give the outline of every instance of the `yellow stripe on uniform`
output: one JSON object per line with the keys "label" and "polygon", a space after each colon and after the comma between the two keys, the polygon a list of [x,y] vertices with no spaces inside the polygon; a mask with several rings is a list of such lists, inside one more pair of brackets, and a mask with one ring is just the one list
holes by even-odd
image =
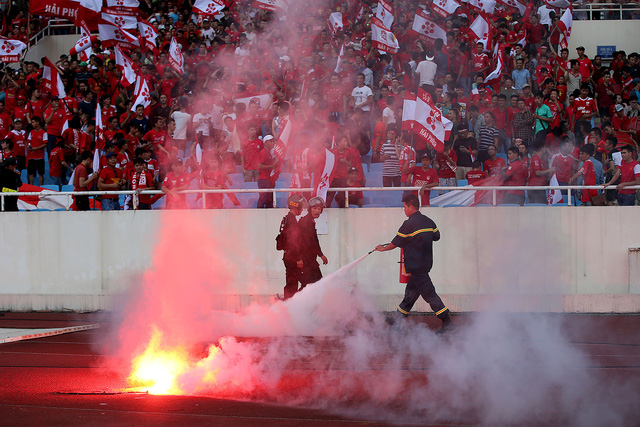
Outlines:
{"label": "yellow stripe on uniform", "polygon": [[413,232],[409,234],[403,234],[399,232],[397,234],[398,236],[403,237],[411,237],[416,235],[420,233],[429,232],[437,232],[438,230],[438,228],[424,228],[426,229],[421,229]]}
{"label": "yellow stripe on uniform", "polygon": [[410,313],[409,312],[404,310],[399,307],[396,309],[401,312],[401,313],[406,315]]}
{"label": "yellow stripe on uniform", "polygon": [[444,308],[440,310],[437,313],[436,311],[436,316],[439,315],[448,310],[447,306],[446,308],[445,306]]}

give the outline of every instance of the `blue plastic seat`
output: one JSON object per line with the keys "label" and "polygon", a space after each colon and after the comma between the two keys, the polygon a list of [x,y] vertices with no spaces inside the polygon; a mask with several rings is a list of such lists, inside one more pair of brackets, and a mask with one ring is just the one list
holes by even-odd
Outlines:
{"label": "blue plastic seat", "polygon": [[382,173],[383,165],[382,163],[371,163],[369,169],[368,167],[369,172],[376,172],[381,174]]}
{"label": "blue plastic seat", "polygon": [[493,205],[491,204],[478,204],[474,206],[478,207],[493,207]]}
{"label": "blue plastic seat", "polygon": [[465,205],[459,204],[447,204],[441,207],[447,208],[454,207],[466,207]]}
{"label": "blue plastic seat", "polygon": [[500,203],[502,204],[498,204],[498,206],[505,207],[518,207],[522,206],[518,204],[504,203]]}
{"label": "blue plastic seat", "polygon": [[524,206],[541,206],[545,207],[548,205],[544,203],[525,203]]}
{"label": "blue plastic seat", "polygon": [[497,157],[504,159],[506,161],[508,160],[507,155],[504,153],[497,153]]}
{"label": "blue plastic seat", "polygon": [[231,187],[232,188],[242,188],[243,183],[244,181],[244,177],[242,173],[234,173],[228,175],[232,182]]}
{"label": "blue plastic seat", "polygon": [[467,186],[468,184],[468,180],[466,179],[460,179],[462,180],[458,180],[457,185],[458,187]]}
{"label": "blue plastic seat", "polygon": [[258,189],[258,183],[256,182],[243,182],[242,184],[242,188],[245,189]]}
{"label": "blue plastic seat", "polygon": [[73,192],[74,190],[74,186],[69,184],[62,186],[61,191],[66,192]]}
{"label": "blue plastic seat", "polygon": [[42,187],[42,188],[55,191],[59,191],[59,189],[58,185],[50,184],[44,184]]}
{"label": "blue plastic seat", "polygon": [[51,210],[47,209],[37,208],[39,209],[33,209],[29,211],[32,212],[46,212],[44,211],[48,212]]}

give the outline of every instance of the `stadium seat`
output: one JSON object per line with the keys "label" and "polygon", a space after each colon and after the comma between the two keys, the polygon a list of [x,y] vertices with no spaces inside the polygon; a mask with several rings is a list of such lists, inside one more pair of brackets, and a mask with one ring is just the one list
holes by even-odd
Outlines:
{"label": "stadium seat", "polygon": [[478,207],[493,207],[493,205],[489,204],[478,204],[474,206]]}
{"label": "stadium seat", "polygon": [[26,168],[21,171],[21,177],[22,183],[28,183],[28,176]]}
{"label": "stadium seat", "polygon": [[381,163],[371,163],[369,168],[369,172],[376,172],[380,174],[381,176],[382,172],[382,168],[383,164]]}
{"label": "stadium seat", "polygon": [[44,184],[42,187],[42,188],[55,191],[59,191],[59,187],[58,185],[50,184]]}
{"label": "stadium seat", "polygon": [[548,205],[544,203],[525,203],[524,206],[542,206],[546,207]]}
{"label": "stadium seat", "polygon": [[245,189],[258,189],[258,183],[256,182],[243,182],[242,184],[242,188]]}
{"label": "stadium seat", "polygon": [[44,209],[38,208],[40,209],[33,209],[29,211],[32,212],[46,212],[44,211],[48,212],[51,210],[47,209]]}
{"label": "stadium seat", "polygon": [[466,179],[460,179],[462,180],[458,180],[457,185],[458,187],[467,186],[468,184],[468,180]]}
{"label": "stadium seat", "polygon": [[507,155],[503,153],[497,153],[497,157],[504,159],[505,161],[509,160],[507,158]]}
{"label": "stadium seat", "polygon": [[522,206],[518,204],[504,203],[500,203],[502,204],[498,204],[498,206],[503,207],[518,207]]}
{"label": "stadium seat", "polygon": [[66,192],[72,192],[74,191],[74,187],[75,186],[67,184],[69,185],[63,185],[61,191]]}
{"label": "stadium seat", "polygon": [[67,211],[67,209],[63,208],[57,208],[52,211]]}
{"label": "stadium seat", "polygon": [[441,207],[444,207],[442,208],[459,207],[466,207],[465,205],[457,204],[447,204]]}
{"label": "stadium seat", "polygon": [[234,174],[229,174],[228,176],[231,180],[232,181],[231,188],[242,188],[242,185],[244,181],[244,177],[242,173],[232,173]]}

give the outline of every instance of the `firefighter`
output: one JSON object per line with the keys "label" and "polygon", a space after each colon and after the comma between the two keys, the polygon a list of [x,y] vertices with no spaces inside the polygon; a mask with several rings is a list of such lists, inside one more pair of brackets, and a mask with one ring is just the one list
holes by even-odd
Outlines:
{"label": "firefighter", "polygon": [[286,280],[283,297],[277,296],[282,300],[286,300],[292,297],[298,290],[298,284],[302,282],[303,269],[301,233],[299,223],[299,218],[303,211],[305,200],[301,195],[293,195],[289,197],[287,204],[289,211],[287,215],[282,219],[280,227],[280,232],[276,239],[276,249],[284,251],[283,260],[285,268]]}
{"label": "firefighter", "polygon": [[416,195],[410,194],[403,197],[404,213],[408,218],[401,226],[390,244],[378,244],[374,250],[382,252],[391,250],[397,247],[403,248],[405,268],[410,277],[406,286],[404,298],[397,309],[397,315],[406,318],[420,295],[427,302],[442,322],[441,328],[437,330],[437,334],[451,331],[456,328],[450,318],[449,310],[438,295],[430,278],[429,273],[433,264],[433,242],[440,240],[440,233],[434,221],[419,212],[419,201]]}
{"label": "firefighter", "polygon": [[319,281],[322,277],[317,258],[320,257],[325,266],[328,262],[327,258],[323,253],[320,246],[317,234],[315,223],[316,219],[321,215],[325,206],[324,200],[319,197],[314,197],[309,200],[308,209],[308,214],[302,217],[299,222],[301,242],[301,258],[302,262],[301,291],[306,285]]}

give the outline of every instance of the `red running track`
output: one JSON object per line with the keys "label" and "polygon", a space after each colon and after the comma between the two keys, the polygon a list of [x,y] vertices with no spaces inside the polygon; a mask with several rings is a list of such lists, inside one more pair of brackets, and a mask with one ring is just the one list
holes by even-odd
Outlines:
{"label": "red running track", "polygon": [[[195,396],[157,396],[140,393],[121,393],[126,384],[121,373],[126,371],[126,366],[116,366],[113,361],[105,361],[92,345],[108,334],[110,324],[97,314],[27,313],[0,313],[0,328],[52,328],[101,323],[102,328],[92,330],[0,345],[0,425],[42,426],[71,425],[96,426],[138,425],[174,425],[179,426],[202,425],[228,426],[249,425],[275,425],[290,426],[309,425],[336,426],[360,424],[371,426],[385,424],[363,419],[342,417],[321,411],[296,407]],[[640,315],[619,316],[551,315],[563,322],[572,324],[571,342],[589,355],[592,369],[606,371],[613,384],[619,380],[640,382]],[[306,373],[302,370],[292,373],[288,381],[304,383]],[[411,321],[424,322],[435,328],[437,319],[427,316],[416,316]],[[476,425],[472,415],[467,424],[457,419],[455,425]],[[462,329],[465,321],[463,315],[456,320]],[[598,332],[589,327],[596,317]],[[640,424],[640,405],[639,401],[636,424]],[[322,348],[324,343],[319,342],[317,347]]]}

